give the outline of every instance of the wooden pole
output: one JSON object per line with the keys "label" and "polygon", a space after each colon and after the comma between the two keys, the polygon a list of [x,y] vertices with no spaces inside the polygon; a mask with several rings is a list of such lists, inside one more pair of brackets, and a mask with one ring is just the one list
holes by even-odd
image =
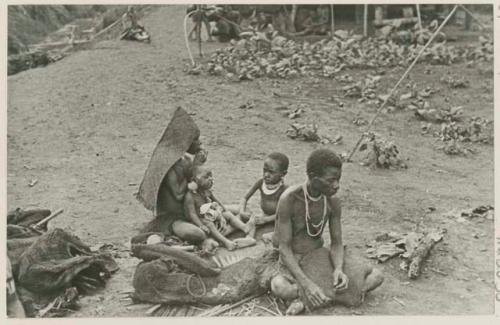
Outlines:
{"label": "wooden pole", "polygon": [[202,50],[201,31],[201,27],[203,18],[203,14],[204,14],[201,8],[201,5],[198,5],[198,17],[196,26],[196,30],[198,42],[199,54],[200,57],[203,57]]}
{"label": "wooden pole", "polygon": [[459,5],[466,13],[467,14],[476,21],[476,22],[480,27],[482,30],[487,29],[475,15],[467,8],[463,5]]}
{"label": "wooden pole", "polygon": [[65,211],[62,209],[60,209],[55,212],[47,217],[43,219],[34,225],[35,229],[36,228],[40,227],[48,222],[52,219],[54,218],[63,212]]}
{"label": "wooden pole", "polygon": [[420,5],[418,4],[416,4],[417,17],[418,19],[419,29],[421,32],[423,28],[422,23],[421,16]]}
{"label": "wooden pole", "polygon": [[335,29],[335,23],[334,10],[334,6],[332,3],[331,6],[331,36],[333,37]]}
{"label": "wooden pole", "polygon": [[[455,12],[459,5],[455,5],[451,11],[445,19],[430,38],[414,59],[410,65],[395,85],[391,90],[388,95],[380,106],[366,128],[365,133],[369,132],[374,122],[380,113],[394,93],[395,91],[412,69],[419,59],[423,53],[446,24]],[[358,148],[365,135],[363,133],[349,155],[346,161],[350,161],[352,157]]]}
{"label": "wooden pole", "polygon": [[364,4],[364,8],[363,29],[363,34],[366,38],[368,35],[368,4]]}
{"label": "wooden pole", "polygon": [[293,4],[292,7],[291,20],[292,28],[292,32],[295,32],[295,22],[297,11],[297,6],[298,6],[297,4]]}

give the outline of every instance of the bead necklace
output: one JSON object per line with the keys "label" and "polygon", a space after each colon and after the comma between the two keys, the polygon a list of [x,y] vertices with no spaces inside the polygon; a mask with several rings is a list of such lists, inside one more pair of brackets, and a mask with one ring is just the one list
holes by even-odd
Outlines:
{"label": "bead necklace", "polygon": [[[326,196],[322,194],[316,198],[311,197],[308,192],[307,187],[307,182],[303,186],[305,206],[305,215],[306,227],[308,235],[312,237],[316,237],[321,234],[326,223],[327,207],[327,200]],[[323,215],[319,223],[315,224],[311,221],[309,210],[309,204],[308,200],[315,202],[319,201],[322,197],[324,203],[323,208]],[[313,234],[310,229],[310,224],[314,228],[320,228]]]}

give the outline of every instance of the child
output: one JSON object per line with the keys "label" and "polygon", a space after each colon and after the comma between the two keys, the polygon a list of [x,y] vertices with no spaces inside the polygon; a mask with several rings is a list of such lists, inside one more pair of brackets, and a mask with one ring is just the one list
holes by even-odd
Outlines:
{"label": "child", "polygon": [[[245,224],[236,216],[227,210],[225,208],[220,201],[216,199],[210,189],[213,185],[212,172],[204,167],[196,165],[193,176],[193,181],[189,184],[184,203],[185,213],[190,221],[204,231],[207,235],[211,235],[225,246],[229,251],[234,249],[255,244],[253,237],[255,232],[255,225],[252,220]],[[225,237],[237,228],[244,232],[248,238],[232,241]]]}
{"label": "child", "polygon": [[263,177],[257,181],[244,197],[241,201],[239,211],[240,216],[248,218],[250,213],[247,209],[247,202],[258,189],[261,195],[261,209],[263,214],[255,216],[254,219],[256,225],[261,225],[266,223],[275,221],[276,210],[279,198],[287,187],[284,183],[284,178],[287,173],[289,164],[289,160],[287,156],[278,152],[274,152],[269,154],[264,161]]}

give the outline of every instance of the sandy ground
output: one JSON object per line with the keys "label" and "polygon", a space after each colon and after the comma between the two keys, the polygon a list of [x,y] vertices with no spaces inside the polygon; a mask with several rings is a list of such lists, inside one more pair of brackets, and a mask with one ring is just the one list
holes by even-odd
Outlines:
{"label": "sandy ground", "polygon": [[[53,209],[64,208],[65,213],[52,222],[52,227],[63,227],[73,232],[90,244],[113,243],[121,270],[111,279],[105,291],[82,299],[83,308],[72,316],[143,316],[148,305],[125,306],[128,302],[119,301],[120,292],[132,290],[131,282],[137,259],[129,257],[128,241],[151,216],[134,198],[153,149],[175,108],[181,106],[190,111],[201,130],[215,177],[215,193],[226,202],[235,203],[261,174],[262,161],[267,153],[278,150],[288,154],[291,160],[287,183],[301,183],[305,176],[305,161],[309,153],[320,145],[295,141],[284,135],[289,123],[275,108],[285,103],[305,103],[308,109],[299,122],[317,122],[323,134],[344,136],[342,145],[328,145],[338,152],[350,151],[363,129],[350,122],[357,114],[369,120],[376,109],[350,100],[341,108],[327,99],[333,95],[341,95],[340,84],[333,80],[317,83],[312,79],[282,80],[257,80],[252,82],[232,83],[215,77],[186,75],[182,70],[188,61],[182,34],[182,19],[186,8],[179,6],[162,6],[143,19],[153,38],[152,44],[114,41],[102,42],[93,49],[76,53],[52,65],[23,72],[8,78],[8,209],[41,207]],[[355,162],[344,166],[340,195],[343,203],[343,239],[354,253],[364,256],[365,244],[384,232],[423,230],[439,227],[447,230],[444,241],[434,249],[421,278],[411,282],[399,267],[400,260],[396,258],[379,266],[386,275],[386,282],[357,310],[338,307],[320,310],[318,314],[369,314],[392,315],[490,314],[494,312],[493,251],[493,221],[459,223],[442,215],[451,210],[469,208],[493,203],[493,146],[476,145],[477,154],[466,157],[451,157],[436,149],[438,142],[431,136],[421,135],[420,124],[410,111],[381,114],[374,130],[397,142],[403,156],[408,158],[409,169],[400,171],[372,170],[358,164],[361,154],[354,156]],[[431,86],[442,90],[429,100],[435,107],[463,105],[466,116],[481,116],[493,120],[493,79],[466,65],[441,66],[417,65],[409,78],[421,87]],[[472,86],[463,90],[450,90],[438,80],[448,73],[466,76]],[[382,82],[382,90],[391,87],[403,72],[402,68],[388,70]],[[255,108],[247,110],[237,108],[251,99],[256,101]],[[222,45],[203,44],[207,53]],[[362,77],[370,71],[350,71],[353,76]],[[27,185],[33,178],[39,181],[33,188]],[[427,214],[429,206],[437,210]]]}

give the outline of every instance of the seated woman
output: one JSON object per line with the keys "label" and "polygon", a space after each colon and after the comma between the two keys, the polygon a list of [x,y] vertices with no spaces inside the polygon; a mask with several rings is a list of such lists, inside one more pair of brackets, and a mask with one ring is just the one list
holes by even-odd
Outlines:
{"label": "seated woman", "polygon": [[169,170],[163,180],[159,188],[156,209],[157,216],[161,220],[160,225],[160,231],[168,235],[175,235],[184,240],[197,244],[206,239],[205,233],[199,228],[191,223],[185,214],[184,205],[184,199],[188,189],[187,185],[193,174],[193,170],[196,165],[201,165],[206,161],[207,153],[201,147],[201,143],[199,139],[195,139],[184,156],[175,163]]}

